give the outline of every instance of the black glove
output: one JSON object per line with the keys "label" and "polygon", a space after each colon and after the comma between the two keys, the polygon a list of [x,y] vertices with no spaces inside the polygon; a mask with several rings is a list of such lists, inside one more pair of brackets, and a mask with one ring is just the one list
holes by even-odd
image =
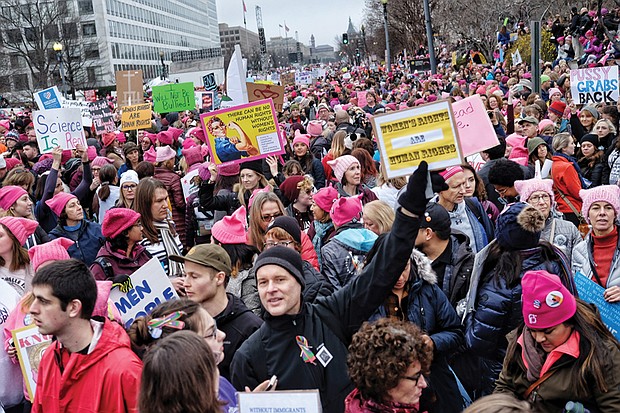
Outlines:
{"label": "black glove", "polygon": [[434,193],[438,193],[446,190],[450,188],[449,187],[442,176],[437,172],[431,172],[430,176],[431,174],[432,189]]}
{"label": "black glove", "polygon": [[[417,170],[413,173],[409,179],[406,190],[399,198],[398,203],[404,208],[410,212],[420,216],[424,214],[427,204],[430,199],[426,197],[426,192],[428,173],[428,165],[426,161],[422,161]],[[438,173],[434,172],[430,174],[431,178],[431,183],[433,192],[440,192],[449,188],[443,179]]]}

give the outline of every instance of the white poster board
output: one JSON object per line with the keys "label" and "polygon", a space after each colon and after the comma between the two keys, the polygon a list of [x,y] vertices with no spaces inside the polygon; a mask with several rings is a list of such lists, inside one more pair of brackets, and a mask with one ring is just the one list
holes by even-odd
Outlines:
{"label": "white poster board", "polygon": [[84,101],[72,100],[63,100],[63,105],[62,103],[63,108],[79,108],[81,112],[82,119],[82,123],[84,127],[92,127],[92,117],[91,113],[89,109],[89,102]]}
{"label": "white poster board", "polygon": [[322,407],[318,390],[309,390],[307,391],[281,391],[253,392],[249,393],[241,392],[237,393],[238,397],[238,409],[239,413],[254,413],[258,412],[265,413],[285,412],[308,413],[322,413]]}
{"label": "white poster board", "polygon": [[177,294],[162,267],[158,259],[154,257],[138,270],[129,277],[131,281],[131,288],[126,292],[122,292],[119,287],[114,287],[110,293],[110,298],[120,314],[125,327],[128,328],[136,318],[150,314],[156,306],[165,301],[178,298]]}
{"label": "white poster board", "polygon": [[34,324],[11,331],[12,335],[25,384],[31,401],[34,400],[36,387],[36,383],[39,367],[43,354],[52,341],[52,335],[44,335],[40,333],[38,327]]}
{"label": "white poster board", "polygon": [[619,84],[618,77],[619,75],[618,66],[605,66],[601,67],[578,69],[574,69],[570,71],[571,91],[571,95],[574,103],[588,105],[604,102],[607,103],[617,103],[619,98]]}
{"label": "white poster board", "polygon": [[188,173],[181,179],[181,183],[184,196],[186,203],[190,196],[195,193],[199,192],[199,184],[194,183],[196,182],[195,178],[200,174],[198,169]]}
{"label": "white poster board", "polygon": [[76,145],[80,144],[86,147],[87,145],[83,127],[81,110],[78,108],[61,108],[41,111],[35,111],[33,114],[33,123],[39,148],[41,153],[47,153],[52,151],[54,147],[59,146],[64,149],[75,149]]}

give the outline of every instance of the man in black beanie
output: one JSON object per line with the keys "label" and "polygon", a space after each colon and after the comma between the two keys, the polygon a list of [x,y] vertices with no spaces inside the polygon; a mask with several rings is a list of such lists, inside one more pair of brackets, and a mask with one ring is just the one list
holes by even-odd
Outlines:
{"label": "man in black beanie", "polygon": [[[260,299],[265,312],[263,325],[240,348],[235,355],[231,368],[232,383],[237,389],[266,387],[266,381],[276,374],[278,381],[278,390],[296,390],[319,389],[324,413],[340,413],[344,411],[344,398],[354,389],[347,373],[347,347],[353,335],[387,297],[403,272],[410,256],[420,223],[418,218],[423,215],[428,201],[426,196],[428,165],[423,162],[409,180],[406,191],[398,198],[402,208],[397,210],[394,224],[391,231],[383,238],[375,256],[351,282],[330,296],[317,298],[313,304],[304,302],[302,295],[304,284],[301,256],[291,249],[280,246],[269,248],[259,256],[254,266]],[[442,178],[436,175],[432,179],[434,192],[448,189]]]}

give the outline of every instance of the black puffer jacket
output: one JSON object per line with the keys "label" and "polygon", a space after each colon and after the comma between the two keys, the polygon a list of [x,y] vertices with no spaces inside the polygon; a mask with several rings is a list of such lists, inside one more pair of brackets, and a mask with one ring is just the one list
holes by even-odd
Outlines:
{"label": "black puffer jacket", "polygon": [[473,267],[475,255],[469,245],[470,242],[467,236],[461,232],[453,229],[450,238],[450,244],[452,255],[450,263],[445,266],[444,274],[438,274],[441,282],[442,290],[447,297],[454,308],[456,308],[459,302],[466,298]]}
{"label": "black puffer jacket", "polygon": [[[278,375],[278,390],[307,389],[319,389],[324,413],[342,413],[344,409],[344,399],[352,391],[353,386],[348,376],[346,362],[347,352],[352,336],[386,298],[404,269],[419,228],[419,219],[405,216],[398,210],[392,231],[383,240],[375,257],[364,269],[361,274],[344,287],[330,296],[318,298],[313,304],[302,303],[300,314],[274,317],[266,314],[264,325],[243,344],[234,357],[231,369],[232,383],[239,390],[247,386],[253,388],[273,375]],[[300,348],[297,343],[297,335],[305,338],[312,351],[318,357],[313,363],[306,363],[300,356]],[[327,361],[325,367],[320,360]]]}

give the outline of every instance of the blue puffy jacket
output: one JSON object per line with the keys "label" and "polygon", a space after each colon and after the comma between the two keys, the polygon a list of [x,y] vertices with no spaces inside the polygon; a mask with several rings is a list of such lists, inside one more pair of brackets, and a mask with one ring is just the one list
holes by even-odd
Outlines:
{"label": "blue puffy jacket", "polygon": [[54,239],[62,237],[73,240],[76,243],[68,248],[68,252],[71,258],[74,258],[84,262],[88,267],[93,263],[97,256],[99,249],[104,245],[105,239],[101,232],[101,227],[99,224],[83,219],[79,228],[73,231],[69,231],[64,227],[59,224],[49,233],[50,239]]}

